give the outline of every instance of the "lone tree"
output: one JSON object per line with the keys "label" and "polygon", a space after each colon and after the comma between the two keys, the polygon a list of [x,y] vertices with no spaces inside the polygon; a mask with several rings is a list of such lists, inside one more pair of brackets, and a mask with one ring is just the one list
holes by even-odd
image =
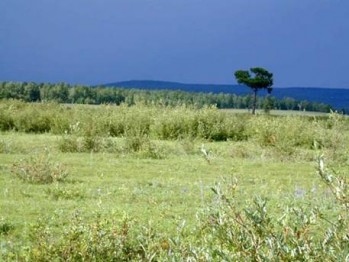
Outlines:
{"label": "lone tree", "polygon": [[268,93],[270,94],[272,90],[271,86],[273,85],[273,74],[269,72],[265,69],[260,67],[254,67],[256,68],[251,68],[250,70],[254,75],[254,77],[251,77],[251,75],[249,71],[241,70],[237,70],[234,74],[236,79],[239,84],[243,84],[249,87],[253,90],[254,94],[253,105],[252,114],[256,114],[255,113],[257,98],[257,92],[262,89],[267,89]]}

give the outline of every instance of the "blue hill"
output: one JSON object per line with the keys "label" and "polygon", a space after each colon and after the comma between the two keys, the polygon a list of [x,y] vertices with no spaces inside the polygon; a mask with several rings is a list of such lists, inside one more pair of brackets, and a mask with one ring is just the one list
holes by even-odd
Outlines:
{"label": "blue hill", "polygon": [[[164,89],[173,90],[180,90],[190,92],[195,92],[228,93],[239,95],[245,95],[251,93],[250,89],[244,86],[238,85],[193,84],[186,84],[182,83],[161,81],[143,80],[134,80],[132,81],[127,81],[105,84],[102,86],[111,87],[115,87],[132,88],[154,90]],[[338,110],[344,109],[349,113],[349,89],[325,88],[307,87],[298,87],[280,88],[274,87],[272,94],[274,96],[281,99],[287,97],[293,98],[297,100],[306,100],[312,102],[316,102],[328,104]]]}

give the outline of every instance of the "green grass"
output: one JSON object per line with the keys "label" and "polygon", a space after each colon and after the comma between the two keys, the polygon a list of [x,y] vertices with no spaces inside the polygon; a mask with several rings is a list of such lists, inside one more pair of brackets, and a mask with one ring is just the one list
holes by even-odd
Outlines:
{"label": "green grass", "polygon": [[[166,119],[166,114],[161,115],[163,108],[144,108],[149,114],[137,113],[138,108],[120,108],[125,115],[130,114],[129,122],[122,120],[129,132],[116,137],[106,134],[98,124],[117,119],[119,108],[108,108],[108,116],[103,115],[104,107],[93,107],[95,115],[86,115],[82,107],[71,107],[69,113],[74,116],[73,124],[81,120],[81,130],[66,133],[48,132],[44,133],[8,131],[0,131],[0,261],[2,253],[11,258],[8,245],[15,255],[24,252],[21,246],[29,248],[32,259],[37,258],[35,248],[30,249],[33,241],[53,241],[52,237],[42,236],[37,232],[47,232],[38,226],[43,220],[56,237],[64,235],[70,225],[83,227],[84,223],[92,226],[98,214],[104,218],[111,218],[121,221],[127,215],[135,224],[142,225],[137,237],[145,237],[149,224],[159,234],[152,244],[158,245],[156,241],[173,241],[179,235],[178,226],[185,220],[187,233],[183,236],[183,242],[173,244],[174,250],[194,241],[198,242],[198,248],[203,245],[200,241],[210,235],[195,238],[195,233],[200,226],[203,220],[198,220],[198,214],[216,215],[214,207],[220,206],[219,199],[211,189],[220,183],[222,188],[229,185],[226,181],[237,180],[234,209],[244,210],[252,206],[254,197],[261,196],[268,200],[268,209],[274,218],[284,217],[286,207],[303,207],[305,211],[317,206],[330,218],[335,219],[338,214],[338,208],[330,191],[316,173],[316,157],[324,153],[326,163],[341,175],[348,177],[348,165],[349,129],[347,119],[337,115],[317,118],[313,116],[241,116],[233,114],[233,119],[222,117],[218,122],[216,117],[221,117],[220,112],[213,109],[198,110],[185,108],[165,109],[173,118]],[[63,181],[44,184],[25,182],[15,175],[21,167],[17,163],[35,166],[35,160],[47,156],[53,166],[58,162],[69,174]],[[181,119],[185,119],[187,126],[199,124],[197,129],[190,128],[199,132],[196,138],[192,132],[180,138],[170,137],[161,140],[161,124],[174,125],[182,124]],[[205,139],[203,134],[210,134],[210,128],[220,128],[219,124],[228,130],[232,125],[242,132],[241,136],[232,136],[224,141],[214,141],[215,136]],[[71,152],[64,150],[68,145],[62,142],[67,138],[80,144],[81,149]],[[83,142],[87,138],[97,141],[104,146],[85,148]],[[80,213],[81,225],[72,223],[75,213]],[[320,236],[325,222],[316,225]],[[179,257],[192,256],[177,250]],[[141,128],[148,124],[149,130],[144,134]],[[140,145],[134,148],[129,144],[136,141]],[[40,228],[33,237],[31,233],[36,227]],[[205,156],[202,152],[203,148],[209,153]],[[17,113],[12,113],[15,121]],[[144,120],[143,126],[137,122]]]}
{"label": "green grass", "polygon": [[[195,142],[193,153],[189,154],[185,153],[180,142],[161,141],[174,151],[164,159],[155,159],[139,158],[133,154],[122,155],[107,153],[60,153],[57,147],[57,137],[49,134],[36,135],[12,133],[3,133],[0,137],[1,141],[10,141],[16,149],[13,153],[1,154],[1,176],[0,180],[2,197],[0,203],[3,218],[14,223],[18,235],[26,224],[35,222],[38,218],[58,212],[64,212],[61,219],[65,219],[76,210],[82,210],[85,217],[91,217],[96,212],[108,213],[112,211],[121,214],[125,212],[143,222],[151,220],[162,229],[172,230],[179,218],[193,222],[198,211],[205,206],[211,195],[210,188],[223,177],[235,176],[238,180],[242,198],[247,199],[255,195],[262,195],[268,197],[272,203],[276,203],[280,198],[292,197],[297,188],[310,192],[311,188],[320,184],[315,175],[313,161],[286,161],[266,156],[271,150],[265,150],[252,158],[243,158],[230,154],[235,147],[240,147],[243,143],[226,142],[214,143],[204,142],[206,148],[212,151],[212,159],[210,164],[205,160],[200,151],[201,142]],[[19,180],[11,171],[13,163],[34,153],[44,152],[45,148],[51,152],[51,158],[67,167],[69,174],[66,181],[58,184],[46,185],[27,184]],[[47,192],[47,188],[52,189],[69,190],[76,193],[80,193],[81,197],[55,200]]]}

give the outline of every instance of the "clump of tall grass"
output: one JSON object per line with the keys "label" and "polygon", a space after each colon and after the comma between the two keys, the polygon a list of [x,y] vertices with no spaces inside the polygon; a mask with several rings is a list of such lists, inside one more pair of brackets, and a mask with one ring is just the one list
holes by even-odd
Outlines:
{"label": "clump of tall grass", "polygon": [[215,107],[207,107],[199,109],[196,109],[184,106],[173,108],[165,108],[162,113],[157,118],[153,128],[157,136],[161,139],[167,139],[171,140],[180,139],[190,139],[197,138],[215,141],[221,141],[232,140],[236,141],[243,140],[247,138],[245,131],[244,117],[243,115],[237,116],[232,114],[230,115],[220,111]]}
{"label": "clump of tall grass", "polygon": [[277,147],[281,149],[288,149],[292,147],[296,147],[311,148],[312,145],[315,138],[315,132],[311,122],[306,117],[290,116],[283,117],[267,116],[262,115],[250,120],[249,123],[249,130],[251,133],[251,137],[254,137],[258,143],[262,146],[272,146]]}
{"label": "clump of tall grass", "polygon": [[166,158],[169,151],[165,145],[162,145],[151,140],[148,136],[142,135],[131,136],[127,136],[124,138],[118,139],[107,137],[91,136],[87,136],[79,137],[75,135],[63,135],[58,142],[58,147],[61,152],[78,153],[96,152],[115,153],[124,155],[125,154],[132,154],[137,157],[145,158],[160,159]]}
{"label": "clump of tall grass", "polygon": [[67,127],[72,116],[69,114],[73,112],[67,110],[64,106],[53,103],[45,103],[31,104],[18,101],[0,101],[0,130],[5,131],[15,130],[20,132],[37,133],[51,132],[56,134],[64,132]]}
{"label": "clump of tall grass", "polygon": [[53,162],[49,154],[37,154],[28,158],[19,160],[19,161],[13,164],[11,171],[12,173],[22,180],[29,183],[38,184],[45,184],[64,181],[68,175],[67,169],[61,164],[57,162]]}
{"label": "clump of tall grass", "polygon": [[84,198],[85,198],[85,192],[83,188],[81,187],[63,187],[56,183],[53,187],[49,187],[45,189],[45,193],[54,200],[80,200]]}
{"label": "clump of tall grass", "polygon": [[79,152],[100,152],[105,145],[105,140],[106,140],[101,128],[92,116],[88,120],[84,119],[84,122],[77,121],[77,122],[69,125],[69,129],[65,131],[64,135],[61,138],[58,143],[58,148],[63,152],[72,152],[70,153]]}
{"label": "clump of tall grass", "polygon": [[68,153],[74,153],[103,152],[107,152],[111,153],[119,151],[116,143],[113,139],[106,137],[101,137],[93,135],[91,136],[87,136],[79,137],[75,135],[63,135],[58,141],[58,148],[61,152]]}
{"label": "clump of tall grass", "polygon": [[[119,221],[116,219],[103,217],[97,213],[95,220],[89,222],[84,220],[80,213],[76,212],[64,230],[64,234],[60,236],[55,233],[52,227],[53,220],[47,219],[43,219],[31,228],[30,238],[32,248],[24,249],[20,255],[21,259],[32,261],[50,261],[54,260],[75,261],[131,261],[152,260],[152,256],[147,252],[148,246],[152,241],[152,235],[147,236],[145,231],[136,229],[132,220],[125,216]],[[144,237],[148,241],[141,241]]]}
{"label": "clump of tall grass", "polygon": [[5,112],[4,111],[0,111],[0,131],[8,131],[14,129],[14,125],[15,126],[13,118]]}
{"label": "clump of tall grass", "polygon": [[5,154],[20,153],[25,153],[28,152],[17,143],[16,143],[15,139],[9,139],[5,138],[7,139],[0,139],[0,154]]}
{"label": "clump of tall grass", "polygon": [[58,142],[58,147],[61,152],[66,153],[70,153],[81,152],[81,148],[80,143],[77,137],[73,136],[65,135],[61,137],[61,138]]}
{"label": "clump of tall grass", "polygon": [[349,158],[348,142],[349,140],[349,119],[345,116],[342,115],[335,112],[332,112],[326,120],[327,121],[318,122],[316,127],[314,129],[316,133],[316,140],[314,144],[314,149],[320,149],[325,152],[329,159],[334,160],[338,162],[344,163],[348,162]]}
{"label": "clump of tall grass", "polygon": [[0,237],[1,235],[5,236],[9,234],[9,233],[15,229],[15,228],[14,224],[8,221],[3,218],[1,218],[0,221]]}
{"label": "clump of tall grass", "polygon": [[144,136],[150,134],[151,130],[158,108],[139,104],[130,107],[125,104],[123,104],[117,107],[112,106],[108,106],[104,107],[105,110],[103,115],[100,119],[100,123],[102,127],[107,133],[110,136],[117,137],[121,137],[135,135],[133,136],[139,135]]}
{"label": "clump of tall grass", "polygon": [[5,142],[1,140],[0,141],[0,153],[6,153],[7,149],[7,146]]}
{"label": "clump of tall grass", "polygon": [[133,154],[137,157],[143,158],[160,159],[164,159],[168,155],[168,151],[166,147],[167,146],[162,145],[151,140],[148,136],[142,135],[138,135],[134,136],[127,136],[124,141],[124,145],[122,148],[120,153],[128,154]]}
{"label": "clump of tall grass", "polygon": [[130,137],[126,137],[125,143],[125,147],[126,151],[131,152],[138,152],[145,148],[150,142],[150,139],[146,136],[128,136]]}

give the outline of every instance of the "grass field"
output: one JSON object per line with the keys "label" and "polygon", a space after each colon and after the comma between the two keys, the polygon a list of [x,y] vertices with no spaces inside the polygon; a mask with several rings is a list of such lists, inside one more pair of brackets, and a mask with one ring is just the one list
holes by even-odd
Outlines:
{"label": "grass field", "polygon": [[[253,207],[255,197],[260,196],[267,199],[267,209],[271,218],[280,219],[285,216],[285,211],[297,207],[305,213],[299,217],[310,217],[315,207],[329,220],[336,220],[341,211],[330,190],[317,173],[317,157],[324,154],[325,164],[333,168],[336,175],[347,177],[348,169],[349,124],[347,119],[336,115],[318,118],[303,116],[243,116],[232,115],[233,119],[223,117],[221,122],[198,124],[197,135],[191,130],[178,136],[178,123],[169,124],[176,116],[186,117],[186,122],[179,118],[178,122],[188,125],[190,117],[215,121],[221,113],[210,109],[197,110],[184,108],[166,109],[166,113],[173,118],[162,118],[163,109],[149,108],[138,108],[140,113],[135,118],[135,108],[123,108],[122,114],[127,115],[129,130],[123,134],[114,136],[105,133],[100,126],[101,117],[95,117],[89,110],[96,110],[98,116],[103,116],[103,107],[86,110],[69,108],[60,115],[72,117],[63,121],[63,126],[70,126],[70,132],[53,130],[41,132],[20,130],[20,121],[15,117],[38,109],[31,105],[21,104],[15,111],[6,104],[3,108],[10,115],[17,130],[3,130],[0,134],[0,257],[6,260],[84,260],[91,261],[107,259],[124,260],[223,260],[224,256],[236,254],[235,260],[245,256],[253,261],[261,251],[244,254],[238,247],[229,249],[225,240],[218,244],[210,238],[220,231],[216,228],[209,235],[201,224],[215,214],[221,214],[224,222],[231,209],[216,210],[221,204],[218,190],[229,190],[230,186],[234,186],[234,215]],[[82,229],[79,236],[90,233],[86,246],[104,243],[93,238],[93,225],[101,227],[108,240],[109,219],[122,224],[126,219],[135,229],[126,250],[125,243],[118,247],[124,253],[106,252],[114,248],[104,246],[101,253],[90,253],[79,245],[67,252],[66,245],[73,245],[75,238],[84,243],[76,234],[78,228]],[[210,127],[227,123],[241,130],[241,137],[229,130],[233,135],[219,141],[222,136],[204,131]],[[321,219],[308,229],[313,238],[322,238],[330,224]],[[315,250],[292,253],[292,245],[302,245],[292,240],[285,260],[299,259],[303,253],[315,258],[323,254]],[[25,180],[33,175],[39,178],[53,172],[59,175],[63,173],[69,175],[48,183]],[[349,243],[342,239],[331,248],[333,254],[343,259],[347,254],[349,248],[341,248]],[[109,117],[115,120],[120,109],[112,109]],[[148,133],[142,133],[141,121],[148,123]],[[76,121],[80,121],[82,129],[73,131]],[[102,228],[103,223],[94,221],[101,217],[105,219],[106,228]],[[165,123],[172,130],[159,128]],[[178,229],[185,221],[185,228],[183,232]],[[345,227],[338,235],[349,233]],[[48,110],[60,110],[57,104]],[[302,244],[311,246],[304,238]],[[277,259],[278,253],[269,255]],[[139,252],[139,242],[143,248]],[[146,115],[151,117],[144,121]],[[150,229],[157,233],[149,233]]]}
{"label": "grass field", "polygon": [[[63,207],[66,214],[72,213],[77,208],[82,209],[88,214],[93,214],[96,209],[103,212],[113,210],[123,213],[124,211],[145,220],[151,219],[157,222],[174,222],[174,219],[182,218],[188,220],[193,220],[198,209],[204,207],[210,192],[210,188],[223,177],[236,176],[239,180],[239,185],[246,196],[251,195],[265,195],[276,200],[284,196],[292,197],[296,189],[300,188],[309,192],[312,186],[318,185],[313,162],[293,162],[275,161],[262,155],[247,159],[233,156],[234,147],[241,147],[244,143],[231,143],[227,142],[213,143],[205,143],[205,147],[212,151],[212,159],[209,164],[201,154],[200,150],[201,142],[193,143],[193,153],[189,154],[176,142],[168,142],[168,146],[177,149],[176,153],[169,156],[165,159],[155,159],[139,158],[131,154],[122,156],[108,153],[60,153],[56,145],[59,138],[48,134],[38,135],[9,133],[1,135],[2,141],[12,141],[12,145],[28,153],[23,154],[17,153],[1,155],[3,175],[1,180],[3,197],[1,203],[3,212],[9,215],[10,220],[23,225],[23,217],[27,217],[25,222],[34,222],[37,218]],[[23,183],[10,173],[12,164],[31,154],[37,155],[46,154],[45,149],[49,152],[51,160],[64,164],[69,171],[68,181],[61,184],[43,185],[35,185]],[[47,189],[77,193],[77,201],[73,199],[52,201]]]}

